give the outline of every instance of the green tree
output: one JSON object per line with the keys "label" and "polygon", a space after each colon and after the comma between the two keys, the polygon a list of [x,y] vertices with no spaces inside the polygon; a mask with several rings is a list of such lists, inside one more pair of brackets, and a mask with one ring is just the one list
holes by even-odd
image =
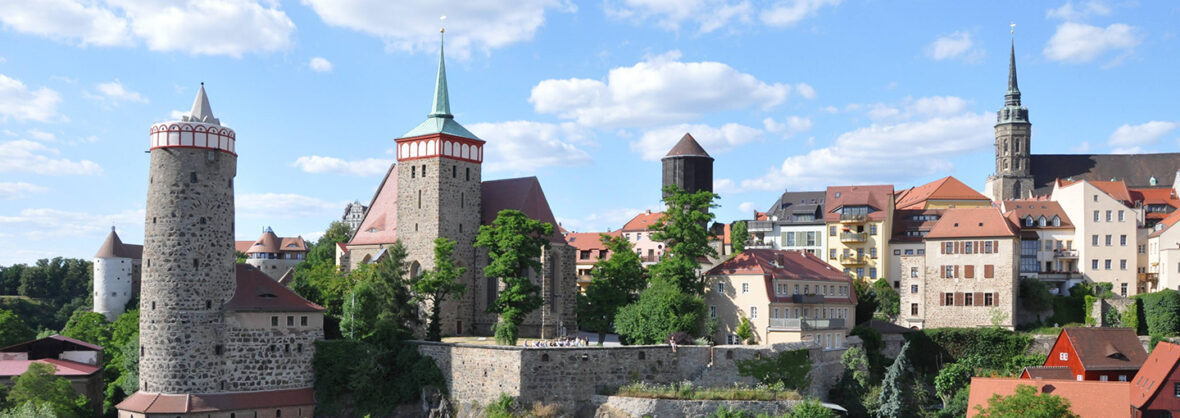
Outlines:
{"label": "green tree", "polygon": [[[137,364],[128,364],[127,355],[133,356],[135,363],[138,361],[138,337],[139,311],[133,309],[122,314],[112,323],[108,327],[110,333],[107,342],[103,346],[105,393],[103,408],[108,415],[116,413],[114,407],[128,395],[136,390],[136,385],[127,386],[126,382],[131,381],[137,382],[138,370]],[[127,346],[134,346],[129,353]]]}
{"label": "green tree", "polygon": [[504,284],[504,288],[487,311],[500,315],[494,331],[496,340],[499,344],[515,345],[518,335],[518,327],[527,314],[543,305],[543,300],[539,294],[539,287],[530,280],[529,271],[539,272],[541,268],[540,258],[549,245],[549,238],[554,232],[553,225],[528,218],[522,211],[507,209],[499,212],[492,225],[481,225],[474,245],[488,250],[489,264],[484,269],[484,276],[499,278]]}
{"label": "green tree", "polygon": [[841,363],[843,370],[839,381],[830,391],[830,399],[846,408],[849,416],[860,417],[868,416],[868,412],[861,401],[868,390],[871,376],[868,357],[860,347],[850,347],[841,355]]}
{"label": "green tree", "polygon": [[943,408],[938,415],[941,418],[958,418],[966,416],[969,404],[969,384],[957,391],[953,397],[946,404],[945,402]]}
{"label": "green tree", "polygon": [[899,294],[885,278],[881,278],[871,285],[873,292],[879,304],[875,315],[887,321],[891,322],[900,314],[900,303]]}
{"label": "green tree", "polygon": [[1033,418],[1073,418],[1080,417],[1071,410],[1069,400],[1047,393],[1038,394],[1037,389],[1029,385],[1018,385],[1014,394],[1007,396],[995,394],[988,400],[986,408],[981,405],[976,405],[976,409],[979,413],[977,417],[988,418],[1012,417]]}
{"label": "green tree", "polygon": [[909,390],[911,383],[912,366],[909,358],[910,354],[910,345],[908,341],[903,347],[899,355],[889,367],[884,378],[879,399],[880,408],[877,412],[879,416],[893,418],[907,416],[910,411],[909,404],[911,400]]}
{"label": "green tree", "polygon": [[808,399],[804,401],[796,404],[790,410],[789,418],[836,418],[836,414],[830,409],[824,406],[818,401],[814,399]]}
{"label": "green tree", "polygon": [[957,362],[946,365],[939,373],[934,380],[936,392],[944,404],[948,404],[958,391],[965,387],[969,384],[973,369],[969,366],[962,362]]}
{"label": "green tree", "polygon": [[746,245],[750,237],[749,234],[746,221],[737,221],[732,223],[731,228],[731,244],[733,254],[739,254],[744,251]]}
{"label": "green tree", "polygon": [[679,332],[695,334],[705,314],[705,305],[702,297],[682,292],[676,284],[664,280],[654,279],[649,287],[643,291],[637,301],[618,310],[615,323],[615,330],[627,344],[657,344],[664,343],[672,333]]}
{"label": "green tree", "polygon": [[751,339],[753,335],[753,331],[749,319],[743,316],[740,318],[740,322],[735,332],[735,333],[741,342],[746,343],[751,343]]}
{"label": "green tree", "polygon": [[110,324],[102,314],[94,312],[78,311],[72,315],[61,333],[64,336],[84,341],[90,343],[102,346],[106,346],[111,336],[111,331]]}
{"label": "green tree", "polygon": [[296,269],[297,271],[302,268],[323,264],[335,264],[336,244],[342,242],[347,242],[351,236],[351,231],[348,225],[339,221],[333,221],[329,225],[324,234],[309,247],[308,253],[304,260]]}
{"label": "green tree", "polygon": [[579,325],[586,329],[598,332],[598,343],[602,344],[607,333],[611,332],[619,309],[637,300],[639,293],[645,286],[644,269],[638,255],[633,250],[629,240],[623,237],[603,234],[599,238],[611,256],[599,258],[591,272],[592,279],[584,294],[577,294],[577,313]]}
{"label": "green tree", "polygon": [[403,244],[398,240],[387,249],[387,253],[375,266],[367,280],[371,280],[378,299],[378,305],[385,308],[376,316],[380,320],[385,320],[397,326],[401,331],[407,332],[412,328],[416,328],[420,323],[418,304],[414,302],[414,296],[411,290],[411,284],[407,269],[406,261],[407,253]]}
{"label": "green tree", "polygon": [[1143,307],[1149,335],[1164,337],[1176,335],[1180,328],[1180,292],[1170,289],[1165,289],[1160,291],[1146,294],[1142,296]]}
{"label": "green tree", "polygon": [[702,295],[704,291],[704,283],[698,272],[701,260],[717,256],[716,250],[708,244],[710,237],[706,226],[715,218],[710,209],[718,206],[713,202],[719,197],[711,192],[704,190],[689,194],[673,184],[663,189],[668,195],[663,200],[667,207],[662,217],[653,225],[649,227],[653,232],[651,236],[652,240],[664,242],[665,256],[650,269],[652,277],[674,283],[685,293],[692,295]]}
{"label": "green tree", "polygon": [[873,285],[865,281],[857,280],[853,280],[853,286],[857,299],[857,303],[855,307],[855,320],[863,322],[873,318],[880,304],[876,296],[873,291]]}
{"label": "green tree", "polygon": [[441,341],[440,315],[443,303],[449,295],[462,296],[466,289],[465,285],[456,280],[466,272],[466,267],[456,266],[453,257],[455,241],[440,237],[434,240],[434,268],[426,272],[417,278],[412,279],[412,287],[415,294],[415,302],[427,302],[430,306],[430,315],[426,335],[426,339],[430,341]]}
{"label": "green tree", "polygon": [[76,393],[67,379],[55,376],[56,367],[46,363],[30,363],[28,371],[13,379],[13,385],[8,395],[7,400],[10,405],[21,405],[28,403],[47,406],[54,411],[55,415],[62,418],[85,416],[87,411],[86,407],[88,403],[87,398]]}
{"label": "green tree", "polygon": [[4,347],[29,340],[35,337],[36,333],[17,316],[11,311],[0,309],[0,347]]}
{"label": "green tree", "polygon": [[0,411],[0,418],[58,418],[57,412],[46,403],[26,402],[25,403]]}
{"label": "green tree", "polygon": [[1053,296],[1049,290],[1048,285],[1038,279],[1032,278],[1025,278],[1020,280],[1019,297],[1021,306],[1030,312],[1040,313],[1052,308],[1052,300]]}

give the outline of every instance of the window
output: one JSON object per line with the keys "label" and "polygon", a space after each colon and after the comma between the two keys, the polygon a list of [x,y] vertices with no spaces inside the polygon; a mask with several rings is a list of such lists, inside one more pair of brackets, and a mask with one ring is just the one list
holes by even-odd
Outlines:
{"label": "window", "polygon": [[1108,234],[1106,236],[1105,234],[1105,239],[1104,241],[1106,246],[1111,246],[1112,244],[1112,235]]}
{"label": "window", "polygon": [[963,246],[965,255],[966,254],[972,254],[973,252],[973,242],[971,241],[966,241]]}
{"label": "window", "polygon": [[[901,255],[901,250],[899,249],[895,249],[893,253],[895,256],[900,255]],[[909,251],[913,251],[911,250],[906,250]]]}
{"label": "window", "polygon": [[1128,296],[1127,295],[1128,285],[1127,283],[1122,283],[1121,286],[1120,295],[1124,297]]}
{"label": "window", "polygon": [[1128,235],[1124,234],[1120,236],[1120,246],[1126,246],[1127,244],[1127,236]]}
{"label": "window", "polygon": [[836,236],[837,227],[835,226],[829,226],[829,236]]}
{"label": "window", "polygon": [[1092,246],[1098,246],[1099,244],[1099,237],[1096,233],[1095,235],[1092,235]]}
{"label": "window", "polygon": [[830,259],[836,259],[837,257],[837,250],[835,249],[830,249],[829,256]]}
{"label": "window", "polygon": [[945,293],[944,296],[944,305],[949,306],[953,306],[954,304],[954,294],[952,293]]}
{"label": "window", "polygon": [[308,324],[308,317],[306,316],[301,316],[300,323],[301,326],[307,326]]}
{"label": "window", "polygon": [[911,285],[910,290],[911,293],[917,293],[918,291],[918,285],[914,284],[916,285]]}
{"label": "window", "polygon": [[869,278],[872,279],[876,279],[877,277],[877,268],[874,267],[869,269]]}
{"label": "window", "polygon": [[953,278],[954,276],[954,266],[950,265],[945,265],[944,268],[944,272],[943,277],[948,278]]}
{"label": "window", "polygon": [[796,246],[796,239],[795,234],[787,232],[783,233],[785,244],[783,245],[788,246],[792,246],[790,247]]}
{"label": "window", "polygon": [[870,258],[875,259],[877,258],[877,248],[873,247],[874,248],[870,248],[869,254],[870,252]]}
{"label": "window", "polygon": [[470,181],[470,167],[467,167],[466,170],[466,180],[469,181]]}
{"label": "window", "polygon": [[1104,259],[1104,264],[1105,270],[1110,270],[1112,265],[1112,260],[1108,259],[1106,259],[1105,261]]}
{"label": "window", "polygon": [[751,306],[750,309],[750,315],[751,319],[756,319],[757,317],[757,307],[753,306]]}
{"label": "window", "polygon": [[1099,268],[1099,261],[1096,259],[1092,259],[1092,265],[1091,269],[1096,270]]}
{"label": "window", "polygon": [[917,316],[918,314],[918,304],[916,303],[911,303],[911,315],[913,316]]}
{"label": "window", "polygon": [[287,316],[287,326],[294,326],[294,316]]}
{"label": "window", "polygon": [[917,278],[919,277],[918,272],[919,274],[919,270],[918,267],[911,267],[910,272],[910,277],[913,278]]}
{"label": "window", "polygon": [[912,249],[906,249],[905,251],[905,255],[912,255],[914,254],[914,250]]}
{"label": "window", "polygon": [[1098,195],[1096,194],[1094,194],[1092,200],[1095,202],[1099,201],[1098,200]]}
{"label": "window", "polygon": [[[1100,220],[1100,211],[1096,210],[1094,211],[1093,212],[1093,221],[1095,222],[1099,222]],[[1095,198],[1096,200],[1096,195]]]}
{"label": "window", "polygon": [[271,318],[271,322],[272,326],[276,326],[276,328],[279,324],[279,317],[277,316],[272,316]]}
{"label": "window", "polygon": [[799,285],[797,284],[794,285],[793,294],[799,294]]}
{"label": "window", "polygon": [[716,287],[716,291],[723,294],[725,291],[725,287],[723,282],[719,282]]}
{"label": "window", "polygon": [[864,278],[865,276],[865,272],[863,267],[860,267],[856,269],[856,272],[857,278]]}
{"label": "window", "polygon": [[716,306],[711,305],[710,307],[709,305],[709,317],[711,318],[715,318],[717,317]]}
{"label": "window", "polygon": [[954,254],[954,243],[952,242],[946,242],[944,245],[944,253],[947,254]]}
{"label": "window", "polygon": [[1127,376],[1125,375],[1119,375],[1118,378],[1119,381],[1122,382],[1128,381],[1127,380]]}
{"label": "window", "polygon": [[1112,220],[1112,212],[1111,210],[1107,210],[1105,213],[1105,221],[1107,222],[1111,222]]}
{"label": "window", "polygon": [[1125,218],[1124,210],[1119,210],[1117,214],[1118,214],[1118,221],[1120,222],[1124,222]]}
{"label": "window", "polygon": [[993,251],[993,242],[991,241],[985,241],[984,244],[984,252],[988,254],[992,253]]}
{"label": "window", "polygon": [[985,293],[984,296],[984,306],[992,306],[994,303],[994,295],[991,293]]}
{"label": "window", "polygon": [[747,283],[742,283],[742,293],[744,294],[749,292],[749,284]]}
{"label": "window", "polygon": [[877,229],[878,229],[876,224],[870,224],[869,227],[869,235],[876,236],[877,234]]}
{"label": "window", "polygon": [[973,306],[973,298],[974,294],[969,292],[964,294],[964,306]]}
{"label": "window", "polygon": [[1127,268],[1127,260],[1123,259],[1121,260],[1120,261],[1120,270],[1126,270]]}
{"label": "window", "polygon": [[919,249],[916,251],[917,255],[924,255],[925,251],[924,249]]}
{"label": "window", "polygon": [[1109,379],[1109,377],[1105,375],[1101,375],[1099,379],[1101,381],[1108,381]]}
{"label": "window", "polygon": [[1059,353],[1059,360],[1062,361],[1068,361],[1069,357],[1069,354],[1066,352],[1063,352]]}
{"label": "window", "polygon": [[452,176],[453,178],[457,178],[457,166],[453,165],[452,168]]}
{"label": "window", "polygon": [[1174,382],[1174,395],[1175,397],[1180,398],[1180,382],[1176,382],[1175,384]]}
{"label": "window", "polygon": [[412,166],[411,169],[411,178],[415,178],[416,176],[417,168],[416,166]]}

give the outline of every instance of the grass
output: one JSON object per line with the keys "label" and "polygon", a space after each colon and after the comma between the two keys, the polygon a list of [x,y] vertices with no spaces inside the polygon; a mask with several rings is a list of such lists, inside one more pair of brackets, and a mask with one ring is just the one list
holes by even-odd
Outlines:
{"label": "grass", "polygon": [[691,400],[732,400],[755,401],[794,400],[804,399],[798,392],[779,387],[762,385],[752,386],[736,384],[728,387],[701,387],[695,386],[690,382],[683,382],[669,385],[653,384],[641,382],[626,385],[619,388],[613,395],[630,397],[660,399]]}

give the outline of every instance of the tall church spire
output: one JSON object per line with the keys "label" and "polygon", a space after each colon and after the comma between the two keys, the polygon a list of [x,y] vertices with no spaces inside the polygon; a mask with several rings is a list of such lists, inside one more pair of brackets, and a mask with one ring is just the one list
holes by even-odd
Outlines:
{"label": "tall church spire", "polygon": [[453,118],[450,109],[445,67],[444,45],[445,41],[445,28],[440,31],[440,52],[439,61],[436,84],[431,114],[427,116],[432,117]]}
{"label": "tall church spire", "polygon": [[182,119],[185,121],[200,122],[217,125],[220,125],[219,120],[214,116],[202,82],[189,115],[185,115]]}
{"label": "tall church spire", "polygon": [[1014,37],[1011,46],[1009,68],[1008,87],[1005,96],[1005,106],[1015,106],[1019,107],[1021,105],[1020,98],[1021,94],[1018,87],[1014,46]]}

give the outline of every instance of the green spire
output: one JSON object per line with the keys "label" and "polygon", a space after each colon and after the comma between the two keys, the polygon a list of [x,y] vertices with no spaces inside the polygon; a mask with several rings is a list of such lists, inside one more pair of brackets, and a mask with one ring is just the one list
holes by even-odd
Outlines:
{"label": "green spire", "polygon": [[449,119],[454,118],[450,111],[449,98],[446,77],[444,53],[445,29],[440,31],[440,52],[438,70],[434,98],[431,113],[427,115],[430,117],[440,117]]}
{"label": "green spire", "polygon": [[1020,101],[1021,94],[1018,87],[1016,67],[1014,48],[1014,38],[1012,41],[1010,53],[1010,63],[1008,84],[1008,88],[1005,97],[1005,102],[1006,106],[1020,106],[1021,102]]}

